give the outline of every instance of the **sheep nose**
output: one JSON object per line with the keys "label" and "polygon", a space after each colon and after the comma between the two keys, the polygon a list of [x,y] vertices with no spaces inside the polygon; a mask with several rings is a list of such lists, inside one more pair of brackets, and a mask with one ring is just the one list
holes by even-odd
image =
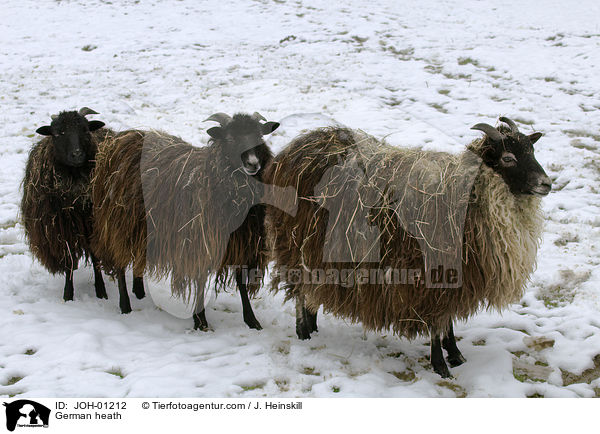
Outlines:
{"label": "sheep nose", "polygon": [[245,163],[243,167],[244,171],[246,174],[251,176],[257,174],[261,167],[262,166],[258,163],[254,163],[256,164],[250,163]]}
{"label": "sheep nose", "polygon": [[552,185],[552,181],[546,174],[539,176],[536,181],[536,184],[532,190],[534,193],[543,196],[547,195],[551,191]]}
{"label": "sheep nose", "polygon": [[71,152],[71,157],[75,159],[79,159],[83,157],[83,153],[80,149],[76,149]]}

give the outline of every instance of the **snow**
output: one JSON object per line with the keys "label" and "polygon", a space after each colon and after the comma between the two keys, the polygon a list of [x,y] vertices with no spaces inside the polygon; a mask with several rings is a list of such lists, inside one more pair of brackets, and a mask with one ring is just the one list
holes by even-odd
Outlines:
{"label": "snow", "polygon": [[[26,0],[5,2],[0,27],[0,43],[3,48],[0,87],[0,168],[0,362],[0,396],[209,396],[213,397],[290,396],[398,397],[403,396],[594,396],[600,388],[594,357],[600,353],[600,83],[596,77],[600,60],[600,3],[593,1],[507,1],[500,4],[475,1],[365,2],[350,0],[341,5],[314,1],[172,1],[134,2],[80,1],[42,2]],[[120,315],[116,285],[107,278],[109,301],[95,299],[91,268],[83,268],[75,274],[75,301],[62,302],[63,278],[50,276],[28,252],[18,220],[19,191],[28,150],[37,138],[34,129],[49,122],[49,114],[86,105],[101,113],[98,117],[114,128],[158,127],[200,146],[208,140],[202,120],[215,112],[259,111],[270,120],[284,120],[270,141],[277,150],[302,130],[338,122],[387,139],[391,144],[457,152],[480,133],[468,129],[477,122],[494,123],[500,114],[519,121],[522,130],[545,132],[536,149],[537,158],[554,181],[554,191],[543,201],[547,220],[537,268],[522,300],[502,313],[483,312],[455,328],[467,363],[451,370],[455,379],[444,381],[429,368],[427,337],[410,341],[387,334],[363,333],[362,326],[319,314],[319,331],[309,342],[295,339],[294,306],[263,290],[252,304],[263,331],[250,330],[243,324],[239,296],[234,292],[222,293],[208,305],[207,315],[214,332],[193,332],[188,310],[168,297],[166,282],[150,282],[151,297],[132,301],[134,313]],[[554,339],[554,346],[537,350],[524,343],[527,336]],[[567,372],[581,379],[566,385]],[[544,374],[547,378],[535,378],[533,367]]]}

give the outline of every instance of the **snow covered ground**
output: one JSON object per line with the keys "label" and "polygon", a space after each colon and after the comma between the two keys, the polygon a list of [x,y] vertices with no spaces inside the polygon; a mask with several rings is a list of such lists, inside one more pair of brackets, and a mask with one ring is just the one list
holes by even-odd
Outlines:
{"label": "snow covered ground", "polygon": [[[5,1],[0,26],[0,282],[0,396],[195,396],[228,397],[275,396],[343,397],[438,396],[594,396],[600,394],[600,85],[600,4],[596,1],[434,1],[320,2],[315,0],[281,1],[44,1]],[[479,121],[494,124],[500,114],[518,120],[523,131],[544,131],[535,154],[554,182],[554,190],[544,201],[547,223],[537,269],[522,301],[501,314],[485,312],[455,327],[460,347],[469,362],[452,370],[455,379],[444,381],[429,368],[427,338],[412,341],[370,332],[364,341],[361,326],[320,314],[319,331],[309,342],[295,339],[293,306],[263,291],[252,305],[265,330],[249,330],[243,322],[238,294],[222,293],[206,312],[215,332],[193,332],[190,319],[179,319],[156,307],[151,298],[132,300],[134,313],[120,315],[115,282],[107,281],[110,300],[96,300],[90,267],[76,272],[75,301],[62,302],[63,279],[50,276],[28,253],[18,219],[19,188],[29,147],[39,138],[33,132],[59,110],[90,105],[111,128],[158,127],[199,145],[208,140],[202,120],[215,111],[259,111],[271,121],[288,117],[271,141],[280,148],[303,127],[321,126],[330,117],[397,144],[458,152],[479,133],[468,128]],[[165,283],[151,283],[153,295],[165,294]]]}

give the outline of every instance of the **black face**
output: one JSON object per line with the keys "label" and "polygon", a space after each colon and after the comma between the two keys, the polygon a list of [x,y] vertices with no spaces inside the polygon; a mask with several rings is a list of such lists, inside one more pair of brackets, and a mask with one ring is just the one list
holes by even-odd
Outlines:
{"label": "black face", "polygon": [[501,176],[507,184],[513,194],[532,194],[540,196],[546,196],[551,190],[552,182],[536,159],[534,153],[533,144],[537,142],[542,135],[540,132],[526,135],[514,130],[501,126],[497,129],[501,136],[500,140],[493,134],[496,140],[486,133],[486,142],[482,148],[481,156],[484,162]]}
{"label": "black face", "polygon": [[71,112],[62,112],[52,121],[51,125],[38,128],[37,133],[52,137],[52,142],[54,146],[54,152],[56,160],[61,164],[72,167],[80,167],[93,158],[95,150],[92,146],[90,132],[98,129],[105,125],[100,121],[88,121],[85,117],[74,111]]}
{"label": "black face", "polygon": [[262,123],[248,115],[242,114],[236,114],[225,126],[209,128],[208,132],[211,137],[219,142],[223,154],[227,160],[231,162],[234,167],[239,167],[249,176],[256,176],[264,168],[271,157],[271,153],[263,139],[263,135],[269,134],[274,131],[280,124],[273,122]]}

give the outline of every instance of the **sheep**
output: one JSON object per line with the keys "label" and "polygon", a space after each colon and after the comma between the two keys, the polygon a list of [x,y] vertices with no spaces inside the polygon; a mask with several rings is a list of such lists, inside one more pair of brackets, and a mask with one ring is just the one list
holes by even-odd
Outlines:
{"label": "sheep", "polygon": [[207,130],[211,138],[207,147],[194,147],[177,137],[158,131],[133,130],[120,134],[99,152],[93,184],[94,216],[94,246],[103,265],[118,272],[120,293],[126,295],[122,270],[131,264],[135,276],[142,276],[145,270],[157,277],[171,277],[172,293],[195,304],[194,329],[209,330],[205,314],[203,289],[210,273],[215,273],[217,286],[221,286],[234,277],[242,300],[244,321],[252,329],[262,329],[252,310],[249,299],[259,288],[260,282],[251,279],[265,270],[264,250],[264,206],[258,202],[262,195],[261,179],[265,166],[273,156],[262,136],[271,133],[280,125],[275,122],[260,122],[266,120],[259,114],[237,114],[232,117],[223,113],[217,113],[206,119],[220,124]]}
{"label": "sheep", "polygon": [[450,377],[450,372],[443,358],[442,347],[448,352],[448,364],[454,367],[466,361],[456,345],[452,322],[466,319],[482,308],[500,309],[519,299],[534,268],[542,230],[541,198],[550,192],[552,182],[534,157],[533,146],[542,133],[522,134],[512,120],[501,116],[498,129],[482,122],[472,128],[486,133],[483,137],[472,142],[461,155],[392,147],[361,132],[337,127],[317,129],[295,139],[267,167],[263,181],[280,187],[293,186],[298,188],[298,210],[295,218],[274,207],[267,207],[266,222],[271,256],[274,261],[272,291],[286,290],[286,299],[296,299],[296,329],[299,339],[307,339],[317,328],[316,313],[320,306],[327,312],[362,324],[368,330],[388,330],[411,339],[420,334],[430,334],[431,367],[442,377]]}
{"label": "sheep", "polygon": [[113,135],[112,131],[103,127],[104,123],[97,120],[88,121],[85,116],[97,112],[85,107],[77,111],[65,111],[53,116],[51,124],[40,127],[35,131],[45,137],[34,146],[30,152],[22,185],[23,195],[20,207],[21,220],[24,228],[26,240],[33,254],[51,274],[64,273],[66,278],[63,295],[65,301],[72,301],[74,293],[73,273],[78,267],[79,260],[83,257],[90,259],[93,265],[96,296],[100,298],[108,298],[97,259],[90,247],[90,240],[92,229],[92,208],[90,192],[90,179],[94,164],[98,143]]}

